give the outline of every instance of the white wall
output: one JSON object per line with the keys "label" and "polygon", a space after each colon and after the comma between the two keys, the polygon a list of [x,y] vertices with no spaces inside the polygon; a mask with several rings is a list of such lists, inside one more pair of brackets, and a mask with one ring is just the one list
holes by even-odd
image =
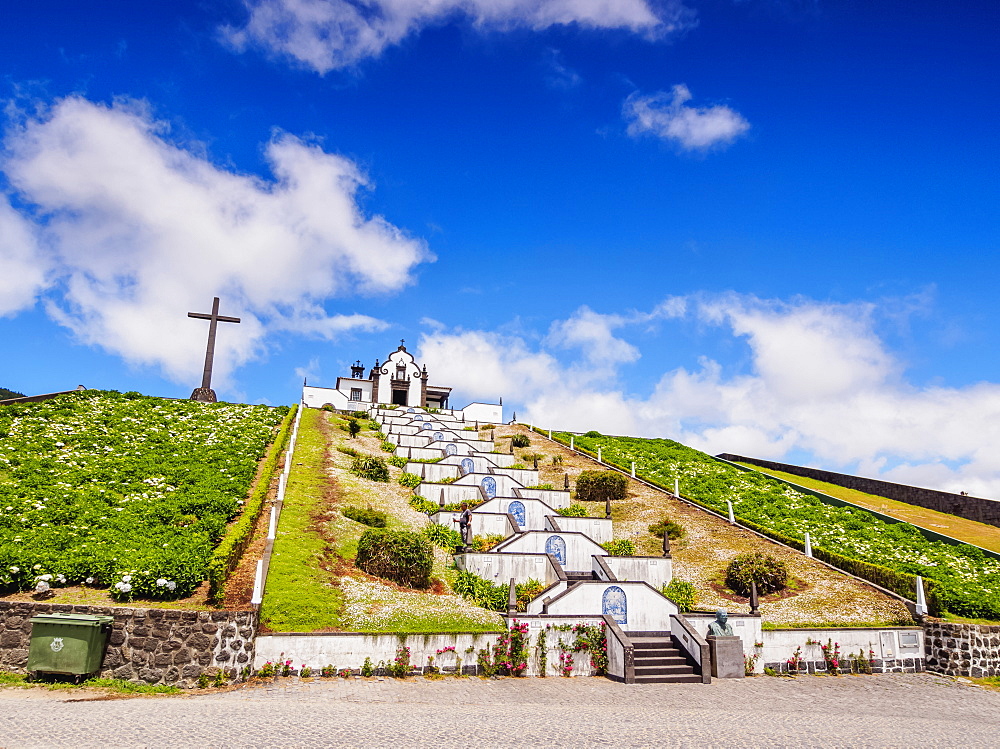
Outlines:
{"label": "white wall", "polygon": [[[559,516],[553,512],[551,519],[546,521],[545,529],[550,528],[553,520],[558,526],[560,531],[584,533],[599,544],[607,543],[613,539],[612,520],[603,518],[569,517]],[[523,500],[527,502],[532,500]]]}
{"label": "white wall", "polygon": [[619,581],[642,581],[648,583],[658,591],[672,579],[672,559],[662,557],[631,557],[605,556],[604,561],[615,575]]}
{"label": "white wall", "polygon": [[[474,536],[502,535],[507,538],[516,532],[506,514],[496,513],[482,513],[473,511],[472,516],[472,531]],[[461,513],[452,511],[440,511],[432,514],[430,518],[432,522],[440,524],[457,531],[459,527],[457,520]]]}
{"label": "white wall", "polygon": [[554,514],[554,510],[539,500],[519,500],[506,497],[497,497],[476,508],[475,512],[481,511],[488,512],[499,512],[508,513],[511,502],[520,501],[525,507],[525,526],[521,530],[535,530],[540,531],[546,529],[546,516]]}
{"label": "white wall", "polygon": [[570,492],[561,490],[547,490],[519,488],[515,490],[514,495],[521,498],[532,498],[539,499],[555,509],[559,509],[567,507],[571,504]]}
{"label": "white wall", "polygon": [[303,386],[302,398],[303,402],[307,407],[314,408],[322,408],[325,404],[330,403],[338,410],[352,410],[365,408],[368,404],[355,404],[350,406],[347,396],[332,388],[322,388],[311,386]]}
{"label": "white wall", "polygon": [[[496,547],[494,551],[515,552],[546,553],[546,542],[550,537],[555,536],[562,538],[566,545],[566,563],[562,565],[567,571],[589,571],[592,567],[591,557],[596,554],[604,556],[607,552],[585,535],[578,533],[561,533],[557,534],[546,531],[530,531],[518,535]],[[594,613],[589,610],[581,613]],[[562,613],[573,613],[564,611]]]}
{"label": "white wall", "polygon": [[[600,616],[603,612],[603,596],[608,587],[617,586],[625,593],[627,606],[627,623],[617,623],[623,631],[670,631],[671,625],[670,616],[678,613],[677,606],[645,584],[637,582],[623,582],[611,583],[586,581],[574,585],[548,604],[548,613],[558,615],[574,614],[579,616],[594,615]],[[536,602],[532,602],[528,610],[533,612]]]}
{"label": "white wall", "polygon": [[456,502],[467,501],[479,502],[482,497],[477,486],[464,486],[456,483],[448,484],[440,484],[423,482],[413,491],[418,495],[437,504],[443,496],[445,505]]}
{"label": "white wall", "polygon": [[457,478],[460,474],[458,466],[442,463],[416,463],[412,462],[406,464],[404,470],[409,473],[414,474],[429,482],[438,482],[447,478]]}
{"label": "white wall", "polygon": [[[757,665],[757,672],[763,672],[764,663],[784,663],[792,656],[797,646],[802,648],[801,659],[808,661],[824,661],[820,644],[805,645],[807,639],[824,645],[830,642],[840,644],[841,660],[848,661],[851,654],[857,655],[860,649],[868,657],[869,649],[873,650],[876,659],[893,660],[924,657],[924,633],[921,627],[905,627],[899,628],[887,627],[883,628],[848,628],[767,630],[762,633],[763,648],[752,651],[762,654]],[[752,652],[743,641],[744,651],[748,653]]]}
{"label": "white wall", "polygon": [[508,476],[516,481],[521,487],[534,486],[540,483],[539,472],[531,468],[522,469],[504,468],[498,468],[493,470],[495,474]]}
{"label": "white wall", "polygon": [[545,554],[519,554],[467,553],[455,555],[455,561],[458,568],[475,574],[496,584],[508,584],[512,577],[519,583],[523,583],[530,579],[539,580],[547,586],[557,582],[559,578],[555,568]]}
{"label": "white wall", "polygon": [[472,403],[465,407],[462,412],[466,421],[485,423],[499,424],[503,424],[502,406],[496,404]]}
{"label": "white wall", "polygon": [[456,481],[454,485],[459,486],[480,486],[488,476],[493,478],[496,484],[496,496],[500,496],[513,497],[513,491],[515,487],[520,487],[520,484],[507,476],[499,475],[475,473],[467,474]]}

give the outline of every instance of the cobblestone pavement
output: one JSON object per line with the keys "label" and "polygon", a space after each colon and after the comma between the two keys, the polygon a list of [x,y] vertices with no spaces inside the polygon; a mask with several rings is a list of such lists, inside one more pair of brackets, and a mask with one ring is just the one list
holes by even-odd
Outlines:
{"label": "cobblestone pavement", "polygon": [[1000,745],[1000,694],[951,678],[920,674],[864,677],[807,677],[716,681],[709,685],[622,685],[600,678],[548,679],[342,680],[302,682],[292,678],[229,692],[171,697],[78,701],[80,694],[16,689],[0,689],[0,747],[116,746],[283,747],[359,746],[392,747],[596,746],[841,747],[995,747]]}

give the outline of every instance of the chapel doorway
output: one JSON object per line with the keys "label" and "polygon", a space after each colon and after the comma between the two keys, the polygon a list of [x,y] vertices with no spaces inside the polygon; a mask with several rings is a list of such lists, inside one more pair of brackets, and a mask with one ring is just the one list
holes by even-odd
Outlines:
{"label": "chapel doorway", "polygon": [[405,390],[395,390],[395,388],[392,392],[392,404],[404,406],[407,405],[407,400],[408,392]]}

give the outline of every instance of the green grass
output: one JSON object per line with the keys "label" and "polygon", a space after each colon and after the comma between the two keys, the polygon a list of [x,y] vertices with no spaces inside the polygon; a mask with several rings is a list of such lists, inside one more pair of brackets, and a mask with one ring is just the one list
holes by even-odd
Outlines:
{"label": "green grass", "polygon": [[0,686],[45,687],[50,690],[66,690],[99,689],[118,694],[179,694],[183,691],[178,687],[170,685],[151,685],[143,683],[133,683],[122,679],[92,678],[77,684],[60,677],[55,681],[28,681],[27,675],[10,672],[0,671]]}
{"label": "green grass", "polygon": [[767,474],[866,508],[941,534],[1000,553],[1000,528],[971,520],[876,495],[869,494],[830,483],[748,463],[739,464],[762,473]]}
{"label": "green grass", "polygon": [[324,412],[305,408],[301,418],[293,465],[290,473],[270,564],[261,611],[261,623],[273,632],[308,632],[337,628],[340,624],[339,614],[343,604],[341,592],[330,584],[328,574],[320,566],[326,543],[313,528],[315,515],[320,508],[326,490],[325,460],[326,440],[319,426]]}
{"label": "green grass", "polygon": [[993,625],[997,625],[999,621],[986,619],[965,617],[953,614],[949,612],[943,612],[941,618],[948,622],[970,624]]}

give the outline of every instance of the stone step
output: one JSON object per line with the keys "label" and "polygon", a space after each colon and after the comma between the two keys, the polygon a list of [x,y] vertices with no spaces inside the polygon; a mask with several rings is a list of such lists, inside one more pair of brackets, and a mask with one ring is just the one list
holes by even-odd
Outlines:
{"label": "stone step", "polygon": [[658,675],[693,674],[694,671],[692,667],[685,663],[684,664],[664,665],[658,665],[654,666],[648,665],[641,666],[635,665],[635,674],[637,677],[641,675],[645,676]]}
{"label": "stone step", "polygon": [[702,676],[692,673],[686,674],[681,674],[665,676],[636,676],[635,683],[640,684],[658,684],[681,683],[702,683]]}
{"label": "stone step", "polygon": [[676,665],[688,667],[688,659],[681,655],[670,655],[668,656],[642,657],[636,657],[634,660],[636,667],[643,666]]}

